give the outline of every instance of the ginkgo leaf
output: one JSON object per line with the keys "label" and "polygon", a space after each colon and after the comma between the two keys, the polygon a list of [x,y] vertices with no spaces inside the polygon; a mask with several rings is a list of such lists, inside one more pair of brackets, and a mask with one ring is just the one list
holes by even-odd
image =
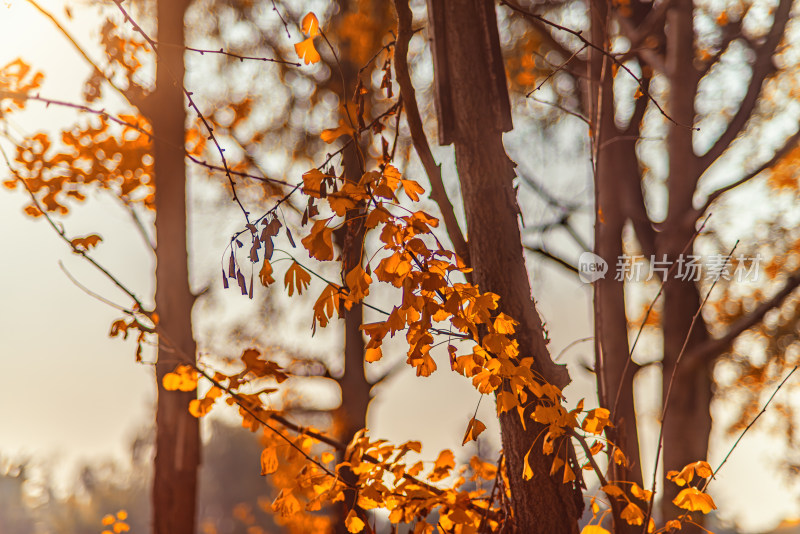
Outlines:
{"label": "ginkgo leaf", "polygon": [[434,465],[434,469],[428,477],[429,481],[436,482],[445,478],[449,475],[450,471],[455,467],[455,458],[453,452],[448,449],[444,449],[440,453]]}
{"label": "ginkgo leaf", "polygon": [[307,195],[314,198],[322,198],[322,181],[329,176],[316,169],[311,169],[302,175],[303,185],[302,192]]}
{"label": "ginkgo leaf", "polygon": [[462,446],[470,441],[477,440],[477,438],[486,428],[485,424],[484,424],[479,420],[474,417],[469,421],[469,423],[462,442]]}
{"label": "ginkgo leaf", "polygon": [[266,257],[265,258],[262,267],[259,273],[259,278],[263,286],[267,286],[275,282],[274,278],[272,277],[273,269],[270,263]]}
{"label": "ginkgo leaf", "polygon": [[704,461],[698,461],[686,465],[680,472],[674,471],[669,471],[666,476],[668,480],[672,481],[679,486],[684,486],[691,482],[696,474],[703,479],[712,476],[713,472],[709,464]]}
{"label": "ginkgo leaf", "polygon": [[633,503],[629,503],[623,510],[621,513],[621,518],[625,520],[628,524],[633,525],[642,525],[644,520],[644,513],[640,507]]}
{"label": "ginkgo leaf", "polygon": [[588,412],[581,426],[584,431],[594,434],[601,434],[606,426],[610,426],[609,416],[610,418],[610,411],[605,408],[597,408]]}
{"label": "ginkgo leaf", "polygon": [[334,129],[326,129],[320,134],[320,138],[327,143],[331,143],[343,135],[347,135],[349,136],[354,133],[354,129],[344,122],[344,119],[340,119],[339,126]]}
{"label": "ginkgo leaf", "polygon": [[275,448],[273,447],[265,447],[262,451],[260,459],[261,469],[261,475],[271,474],[278,470],[279,464]]}
{"label": "ginkgo leaf", "polygon": [[701,511],[704,515],[717,508],[711,496],[698,490],[696,487],[689,487],[682,490],[673,501],[676,506],[689,511]]}
{"label": "ginkgo leaf", "polygon": [[319,62],[321,58],[313,43],[313,37],[309,37],[301,42],[294,45],[297,55],[302,59],[303,59],[306,65]]}
{"label": "ginkgo leaf", "polygon": [[357,515],[355,510],[351,510],[348,514],[345,520],[345,525],[348,531],[349,532],[355,534],[360,532],[365,528],[365,524]]}
{"label": "ginkgo leaf", "polygon": [[328,261],[334,258],[332,242],[332,229],[327,226],[327,220],[319,220],[315,221],[310,234],[301,240],[302,243],[309,253],[309,257],[313,257],[321,261]]}
{"label": "ginkgo leaf", "polygon": [[303,18],[301,22],[302,32],[311,37],[316,36],[320,34],[319,27],[319,22],[317,16],[312,12],[308,12]]}
{"label": "ginkgo leaf", "polygon": [[581,534],[611,534],[611,532],[599,525],[585,525],[581,531]]}
{"label": "ginkgo leaf", "polygon": [[365,361],[371,363],[380,360],[382,357],[382,351],[380,347],[369,348],[369,346],[365,351]]}
{"label": "ginkgo leaf", "polygon": [[533,447],[531,447],[527,452],[524,457],[523,462],[523,471],[522,476],[524,480],[530,480],[534,474],[529,462],[529,456],[531,452]]}
{"label": "ginkgo leaf", "polygon": [[76,238],[71,240],[72,246],[82,251],[87,251],[96,246],[102,239],[99,235],[93,234],[80,238]]}
{"label": "ginkgo leaf", "polygon": [[407,196],[414,201],[419,201],[419,194],[425,191],[423,187],[420,184],[413,180],[402,179],[401,181],[404,190]]}
{"label": "ginkgo leaf", "polygon": [[284,280],[285,287],[288,291],[289,296],[293,296],[295,289],[299,295],[310,285],[311,279],[311,275],[303,269],[300,265],[295,262],[294,261],[287,271]]}

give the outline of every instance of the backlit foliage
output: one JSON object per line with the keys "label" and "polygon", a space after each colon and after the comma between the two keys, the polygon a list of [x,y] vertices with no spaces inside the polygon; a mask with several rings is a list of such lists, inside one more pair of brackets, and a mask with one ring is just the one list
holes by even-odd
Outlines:
{"label": "backlit foliage", "polygon": [[[370,363],[382,360],[384,341],[399,335],[405,339],[406,361],[420,378],[440,370],[430,352],[438,345],[446,345],[450,370],[464,376],[482,394],[495,396],[497,416],[508,413],[525,424],[542,424],[541,439],[528,444],[521,478],[531,480],[535,474],[528,459],[533,452],[549,457],[550,474],[569,484],[582,482],[582,472],[596,472],[602,494],[592,497],[592,519],[582,534],[602,534],[609,506],[621,509],[620,517],[632,525],[644,525],[654,493],[626,480],[605,480],[594,456],[604,453],[621,466],[630,460],[603,436],[612,416],[606,408],[567,407],[562,392],[533,371],[533,355],[522,353],[515,336],[519,322],[502,312],[499,296],[468,282],[469,266],[442,242],[438,218],[419,207],[426,189],[400,170],[386,135],[403,108],[391,89],[392,46],[382,44],[381,29],[360,11],[343,22],[342,39],[356,50],[354,56],[366,64],[376,57],[383,75],[379,92],[359,82],[352,103],[339,105],[334,127],[321,130],[322,143],[377,147],[371,158],[360,152],[360,180],[348,181],[332,155],[318,167],[305,170],[292,184],[264,178],[269,197],[282,196],[264,215],[248,220],[226,248],[222,282],[253,298],[257,279],[263,287],[282,286],[289,298],[311,293],[316,297],[307,317],[312,331],[332,325],[381,284],[398,297],[391,309],[377,309],[382,319],[362,326],[367,341],[365,359]],[[294,424],[273,402],[291,386],[294,375],[259,349],[245,349],[233,370],[181,363],[162,380],[166,390],[200,393],[188,407],[194,417],[204,417],[221,403],[236,407],[244,427],[263,434],[260,472],[279,490],[273,502],[262,502],[290,532],[318,532],[331,528],[331,520],[319,511],[345,499],[346,490],[356,492],[344,525],[352,533],[372,530],[369,510],[384,510],[392,524],[414,524],[414,533],[500,531],[509,520],[509,485],[504,461],[489,462],[476,456],[467,465],[457,466],[454,451],[443,450],[431,461],[417,440],[395,445],[360,431],[350,443],[339,443],[322,429]],[[17,176],[3,183],[11,189],[24,184],[36,201],[25,209],[31,215],[67,214],[70,202],[84,201],[90,188],[110,190],[127,204],[153,208],[154,188],[151,128],[144,116],[133,112],[112,116],[100,111],[62,131],[59,140],[41,132],[20,140],[14,160]],[[101,33],[108,60],[107,72],[94,71],[83,90],[87,104],[99,99],[105,83],[121,82],[123,91],[138,97],[148,92],[132,80],[151,53],[142,41],[125,37],[121,28],[109,20]],[[248,96],[199,118],[187,131],[185,152],[189,160],[215,173],[220,169],[204,161],[213,140],[205,125],[234,137],[258,105]],[[668,522],[659,532],[679,528],[695,512],[708,513],[717,507],[698,480],[712,477],[712,469],[700,460],[666,476],[682,489],[674,503],[688,513]],[[334,237],[354,211],[371,238],[361,241],[360,262],[336,281],[321,276],[319,266],[338,260]],[[28,93],[38,88],[43,77],[19,60],[0,69],[0,115],[24,108],[27,100],[1,92]],[[304,37],[293,45],[297,56],[308,66],[322,62],[328,42],[316,14],[307,13],[299,23]],[[520,45],[525,52],[510,64],[514,86],[529,87],[553,71],[532,58],[542,45],[534,34]],[[112,324],[110,336],[137,334],[139,345],[159,330],[157,315],[135,308]],[[795,166],[789,159],[774,170],[770,185],[777,189],[796,188]],[[473,415],[465,428],[462,445],[475,440],[487,427]],[[229,175],[246,176],[253,166],[244,149],[242,158],[232,160]],[[102,240],[94,234],[69,240],[74,250],[88,252]],[[114,533],[126,531],[124,511],[102,521]],[[279,208],[294,200],[303,220],[295,226]],[[561,445],[571,439],[582,446],[583,454],[573,459]],[[381,114],[376,111],[367,96],[390,103]],[[348,483],[342,473],[346,468],[357,477]],[[658,325],[659,316],[652,313],[645,324]],[[657,531],[651,518],[646,532]]]}

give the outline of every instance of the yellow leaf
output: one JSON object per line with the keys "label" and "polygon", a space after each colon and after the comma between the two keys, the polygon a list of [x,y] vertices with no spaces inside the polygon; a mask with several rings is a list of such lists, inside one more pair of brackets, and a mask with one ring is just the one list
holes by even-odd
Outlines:
{"label": "yellow leaf", "polygon": [[644,514],[640,507],[630,502],[623,510],[621,514],[621,518],[625,520],[628,524],[633,525],[642,525],[644,520]]}
{"label": "yellow leaf", "polygon": [[480,421],[473,417],[468,424],[468,426],[462,442],[462,446],[468,442],[473,440],[477,440],[477,438],[486,428],[484,424]]}
{"label": "yellow leaf", "polygon": [[103,517],[101,521],[102,525],[107,526],[113,524],[115,521],[114,515],[108,514]]}
{"label": "yellow leaf", "polygon": [[372,280],[371,276],[367,274],[363,268],[359,265],[357,266],[348,273],[345,278],[349,291],[347,299],[355,303],[361,302],[369,293],[369,285],[371,284]]}
{"label": "yellow leaf", "polygon": [[316,36],[320,34],[319,27],[319,22],[317,16],[312,12],[308,12],[304,17],[301,22],[302,32],[312,37]]}
{"label": "yellow leaf", "polygon": [[273,269],[270,263],[265,256],[262,267],[259,273],[259,278],[261,282],[265,287],[275,282],[274,278],[272,277]]}
{"label": "yellow leaf", "polygon": [[380,347],[369,348],[369,346],[365,352],[365,361],[372,363],[381,359],[382,357],[382,351]]}
{"label": "yellow leaf", "polygon": [[275,448],[271,447],[267,447],[262,450],[260,459],[261,467],[261,475],[271,474],[278,470],[279,464]]}
{"label": "yellow leaf", "polygon": [[612,497],[624,498],[625,495],[623,490],[619,487],[615,485],[609,484],[602,487],[602,490],[608,495]]}
{"label": "yellow leaf", "polygon": [[329,176],[316,169],[312,169],[302,175],[303,184],[302,192],[307,195],[316,198],[321,198],[322,181]]}
{"label": "yellow leaf", "polygon": [[102,239],[100,236],[93,234],[80,238],[76,238],[71,240],[72,246],[82,251],[87,251],[96,246]]}
{"label": "yellow leaf", "polygon": [[686,465],[680,472],[670,471],[667,474],[667,478],[679,486],[684,486],[691,482],[696,474],[702,478],[707,478],[711,476],[713,472],[709,464],[704,461],[698,461]]}
{"label": "yellow leaf", "polygon": [[300,265],[295,262],[293,262],[286,273],[284,281],[285,286],[288,290],[289,297],[293,295],[296,288],[298,294],[302,294],[303,290],[309,286],[311,281],[311,275],[303,269]]}
{"label": "yellow leaf", "polygon": [[612,534],[608,530],[599,525],[587,525],[582,529],[581,534]]}
{"label": "yellow leaf", "polygon": [[402,185],[404,190],[406,194],[411,200],[415,201],[419,201],[419,193],[423,193],[425,190],[416,181],[412,180],[401,179]]}
{"label": "yellow leaf", "polygon": [[530,480],[533,476],[533,471],[529,463],[529,456],[533,448],[532,446],[528,451],[524,457],[523,464],[523,472],[522,476],[524,480]]}
{"label": "yellow leaf", "polygon": [[315,222],[309,235],[300,241],[309,252],[309,257],[313,257],[321,261],[328,261],[334,258],[332,242],[332,229],[327,226],[327,220],[319,220]]}
{"label": "yellow leaf", "polygon": [[345,520],[345,526],[349,532],[355,534],[362,531],[364,528],[365,524],[356,514],[355,510],[351,510],[348,514]]}
{"label": "yellow leaf", "polygon": [[447,449],[441,451],[434,465],[434,469],[427,478],[433,482],[437,482],[447,477],[452,469],[455,467],[455,460],[453,452]]}
{"label": "yellow leaf", "polygon": [[338,128],[332,129],[324,129],[320,136],[323,141],[327,143],[331,143],[343,135],[347,135],[349,136],[354,133],[354,129],[345,123],[344,119],[340,119]]}
{"label": "yellow leaf", "polygon": [[582,424],[582,429],[587,432],[594,434],[598,434],[602,433],[605,427],[610,425],[609,419],[610,415],[610,410],[603,408],[597,408],[589,411]]}
{"label": "yellow leaf", "polygon": [[126,520],[128,516],[126,510],[120,510],[116,515],[118,520],[122,521]]}
{"label": "yellow leaf", "polygon": [[304,60],[305,64],[311,64],[319,62],[321,58],[314,45],[312,36],[303,41],[294,45],[298,57]]}
{"label": "yellow leaf", "polygon": [[706,514],[717,508],[713,500],[708,494],[700,492],[697,488],[689,487],[680,492],[673,502],[676,506],[689,511],[699,511]]}
{"label": "yellow leaf", "polygon": [[214,402],[214,398],[206,398],[202,399],[194,399],[190,401],[189,407],[189,411],[194,417],[199,418],[204,416],[210,412],[213,406]]}

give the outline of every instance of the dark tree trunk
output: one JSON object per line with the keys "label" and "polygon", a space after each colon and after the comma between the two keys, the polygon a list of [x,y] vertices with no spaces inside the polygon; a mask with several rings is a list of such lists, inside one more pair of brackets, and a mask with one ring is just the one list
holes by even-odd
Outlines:
{"label": "dark tree trunk", "polygon": [[[670,87],[669,113],[677,123],[670,126],[668,145],[669,167],[668,184],[669,208],[663,231],[658,240],[658,258],[665,253],[670,261],[677,261],[681,252],[693,238],[695,221],[686,215],[692,213],[692,200],[701,171],[692,143],[693,132],[691,128],[695,116],[694,103],[700,75],[694,63],[693,1],[679,0],[671,6],[667,20],[667,65]],[[676,367],[681,349],[687,337],[692,319],[701,302],[696,283],[692,281],[672,279],[664,286],[663,338],[663,394],[666,398],[670,381],[675,373],[668,408],[663,420],[664,472],[678,470],[688,463],[706,459],[708,451],[708,438],[711,428],[710,404],[712,397],[712,383],[709,368],[690,373],[685,365]],[[675,516],[678,510],[671,502],[681,488],[663,479],[662,514],[664,518]],[[704,321],[700,317],[687,344],[686,353],[708,338]],[[693,248],[690,244],[687,250],[692,253]]]}
{"label": "dark tree trunk", "polygon": [[[617,259],[623,256],[622,236],[625,223],[638,211],[644,212],[639,185],[639,170],[635,152],[635,135],[620,131],[615,121],[614,106],[614,81],[610,60],[599,51],[590,50],[590,114],[594,125],[593,142],[595,149],[595,208],[597,214],[594,229],[594,253],[607,262],[608,270],[604,277],[594,282],[595,370],[597,378],[599,404],[610,410],[613,427],[606,428],[606,437],[623,452],[629,464],[618,464],[609,458],[609,481],[623,482],[620,486],[627,487],[624,482],[633,482],[643,486],[637,423],[634,402],[634,376],[639,367],[629,360],[628,325],[625,307],[623,280],[616,280]],[[602,46],[607,45],[608,4],[595,0],[592,4],[592,41]],[[617,534],[641,532],[641,528],[630,524],[617,515],[622,508],[614,507],[614,530]],[[635,115],[629,127],[638,132]],[[609,457],[614,448],[608,447]]]}
{"label": "dark tree trunk", "polygon": [[[474,282],[483,290],[499,294],[501,310],[519,321],[517,340],[522,354],[534,356],[534,370],[555,386],[563,387],[570,381],[566,369],[553,363],[547,350],[542,323],[533,301],[521,244],[516,196],[513,186],[514,164],[508,157],[502,144],[502,132],[510,127],[504,73],[497,68],[497,30],[495,14],[491,4],[478,0],[456,0],[444,2],[433,0],[428,5],[434,24],[437,83],[440,87],[439,100],[440,120],[449,109],[451,123],[439,126],[444,141],[453,140],[467,221],[469,250]],[[577,521],[583,508],[580,488],[562,482],[562,474],[549,475],[553,457],[542,454],[541,439],[536,439],[543,427],[530,420],[524,430],[517,413],[506,413],[500,420],[503,446],[511,488],[513,510],[516,531],[523,533],[578,533]],[[527,481],[522,478],[524,456],[529,449],[533,478]],[[441,90],[441,80],[446,80],[446,90]],[[560,445],[571,449],[571,442]]]}
{"label": "dark tree trunk", "polygon": [[[359,303],[344,311],[344,349],[343,374],[338,380],[341,392],[341,404],[335,413],[335,423],[340,441],[348,444],[357,432],[366,427],[366,419],[370,398],[371,384],[366,378],[364,357],[365,345],[363,334],[360,328],[363,322],[363,306]],[[345,225],[341,234],[342,266],[342,279],[353,269],[362,264],[362,254],[365,229],[363,222],[363,207],[347,211]],[[361,168],[355,142],[343,151],[345,180],[358,182],[361,176]],[[348,532],[343,521],[354,505],[356,495],[353,490],[345,490],[345,500],[337,505],[335,532],[344,534]],[[354,485],[358,479],[348,467],[341,470],[343,481]]]}
{"label": "dark tree trunk", "polygon": [[184,14],[189,2],[160,0],[157,9],[159,51],[158,56],[156,82],[151,118],[154,134],[156,229],[157,246],[156,257],[156,311],[159,317],[159,327],[165,334],[159,337],[157,372],[158,392],[156,420],[156,451],[153,490],[153,531],[157,534],[195,534],[197,472],[200,453],[198,421],[188,411],[189,402],[197,396],[195,392],[165,391],[162,385],[163,376],[189,357],[194,364],[196,348],[192,333],[191,314],[194,298],[190,291],[188,277],[186,219],[186,190],[184,154],[180,148],[184,145],[186,115],[182,87],[184,72]]}

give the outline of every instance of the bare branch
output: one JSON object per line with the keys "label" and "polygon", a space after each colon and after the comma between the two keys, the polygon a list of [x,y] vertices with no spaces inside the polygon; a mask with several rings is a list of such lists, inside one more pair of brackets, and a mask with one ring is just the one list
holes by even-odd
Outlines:
{"label": "bare branch", "polygon": [[730,346],[740,334],[760,323],[769,311],[780,307],[783,303],[800,285],[800,271],[796,271],[789,277],[781,290],[770,299],[762,303],[753,311],[732,324],[726,333],[720,338],[708,340],[687,354],[686,358],[689,365],[699,365],[719,355],[730,347]]}
{"label": "bare branch", "polygon": [[426,137],[416,100],[415,91],[410,76],[407,58],[409,40],[413,34],[411,27],[412,16],[407,0],[395,0],[395,6],[398,17],[398,34],[395,52],[395,68],[396,76],[405,107],[407,120],[415,149],[424,167],[431,184],[431,197],[438,205],[442,214],[446,229],[456,252],[466,264],[470,264],[467,244],[458,224],[453,207],[447,195],[443,182],[441,172],[441,166],[436,164]]}
{"label": "bare branch", "polygon": [[752,76],[747,91],[739,108],[723,133],[706,153],[698,159],[702,170],[706,169],[723,154],[736,138],[741,134],[752,115],[758,101],[764,81],[775,72],[776,68],[772,62],[772,58],[783,37],[793,2],[792,0],[780,0],[774,15],[774,21],[765,41],[755,50],[756,58],[752,67]]}
{"label": "bare branch", "polygon": [[539,247],[533,247],[524,245],[523,247],[524,249],[537,254],[554,262],[560,265],[569,271],[571,271],[578,275],[579,271],[578,268],[567,261]]}
{"label": "bare branch", "polygon": [[587,47],[597,51],[606,57],[635,80],[641,92],[659,111],[667,120],[678,126],[684,127],[693,130],[697,130],[691,125],[686,125],[679,123],[668,114],[650,93],[646,83],[632,72],[629,67],[612,54],[600,46],[592,42],[583,36],[581,31],[577,31],[549,20],[539,15],[529,11],[517,4],[515,0],[500,0],[500,4],[505,5],[515,11],[530,19],[535,20],[561,31],[563,31],[577,38]]}
{"label": "bare branch", "polygon": [[708,197],[703,207],[692,214],[693,217],[699,217],[723,194],[742,185],[773,166],[800,144],[800,128],[797,132],[787,139],[783,146],[775,152],[772,158],[738,180],[711,193]]}

